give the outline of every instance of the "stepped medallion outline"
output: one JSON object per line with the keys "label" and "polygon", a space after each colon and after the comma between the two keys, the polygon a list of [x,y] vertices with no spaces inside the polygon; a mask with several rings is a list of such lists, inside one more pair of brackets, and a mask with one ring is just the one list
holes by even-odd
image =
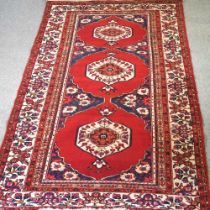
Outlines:
{"label": "stepped medallion outline", "polygon": [[78,147],[84,151],[89,153],[97,158],[97,160],[92,164],[94,165],[98,168],[100,168],[107,164],[106,163],[103,159],[105,157],[124,150],[131,146],[131,129],[127,127],[126,126],[116,122],[114,122],[105,117],[95,122],[94,122],[84,125],[79,128],[76,143],[77,147]]}

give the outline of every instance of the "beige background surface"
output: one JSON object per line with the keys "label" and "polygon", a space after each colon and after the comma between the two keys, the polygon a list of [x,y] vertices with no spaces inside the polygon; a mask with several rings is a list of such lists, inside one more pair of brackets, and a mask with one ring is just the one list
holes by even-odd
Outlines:
{"label": "beige background surface", "polygon": [[[45,4],[45,0],[0,0],[0,91],[0,141],[2,140],[5,132],[6,126],[16,95],[30,51],[40,23]],[[184,6],[187,29],[189,39],[195,74],[204,124],[206,147],[209,169],[210,171],[210,61],[210,0],[184,0]]]}

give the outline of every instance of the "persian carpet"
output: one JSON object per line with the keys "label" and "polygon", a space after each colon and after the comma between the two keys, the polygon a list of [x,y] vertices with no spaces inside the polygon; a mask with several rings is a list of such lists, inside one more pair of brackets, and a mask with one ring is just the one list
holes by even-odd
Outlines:
{"label": "persian carpet", "polygon": [[124,0],[121,1],[48,1],[40,28],[30,56],[8,125],[1,151],[0,179],[1,183],[1,205],[3,209],[31,209],[58,208],[73,209],[77,208],[149,209],[201,209],[208,210],[208,179],[201,117],[185,27],[182,0],[140,0],[136,1]]}

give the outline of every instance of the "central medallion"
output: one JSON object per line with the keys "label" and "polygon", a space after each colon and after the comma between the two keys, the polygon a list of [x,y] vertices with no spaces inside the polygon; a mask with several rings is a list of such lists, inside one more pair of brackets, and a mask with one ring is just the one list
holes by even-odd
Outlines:
{"label": "central medallion", "polygon": [[102,147],[110,145],[110,144],[114,143],[115,140],[117,140],[118,136],[116,132],[113,130],[109,128],[101,128],[94,130],[90,135],[90,140],[95,144],[100,147]]}
{"label": "central medallion", "polygon": [[108,22],[108,24],[103,26],[98,27],[94,29],[93,36],[96,38],[102,39],[108,42],[109,45],[113,45],[118,41],[122,39],[129,38],[132,36],[132,29],[129,27],[123,26],[118,24],[116,21],[112,20],[113,21]]}
{"label": "central medallion", "polygon": [[127,127],[126,126],[116,122],[114,122],[105,117],[95,122],[94,122],[81,126],[78,131],[77,141],[76,142],[77,147],[78,147],[84,151],[89,153],[97,158],[95,162],[92,164],[94,165],[98,168],[100,168],[107,164],[106,163],[103,159],[105,157],[124,150],[128,148],[131,144],[131,130]]}
{"label": "central medallion", "polygon": [[105,58],[91,63],[87,65],[86,72],[86,76],[92,80],[103,82],[103,83],[107,85],[102,89],[106,89],[104,90],[109,91],[114,88],[110,86],[115,83],[120,82],[127,81],[135,77],[135,69],[134,65],[129,62],[116,58],[111,54],[109,54],[111,55]]}

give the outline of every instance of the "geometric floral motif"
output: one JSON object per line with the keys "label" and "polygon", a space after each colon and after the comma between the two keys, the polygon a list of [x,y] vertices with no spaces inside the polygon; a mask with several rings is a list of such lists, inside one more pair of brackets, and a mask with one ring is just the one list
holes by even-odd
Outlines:
{"label": "geometric floral motif", "polygon": [[123,48],[117,48],[120,50],[131,53],[137,56],[142,59],[145,63],[146,64],[148,65],[150,61],[149,59],[151,58],[149,58],[148,49],[149,49],[148,44],[148,39],[146,35],[144,38],[144,39],[139,42],[134,44],[135,45],[130,45]]}
{"label": "geometric floral motif", "polygon": [[[47,179],[52,180],[64,180],[69,181],[90,180],[94,180],[95,178],[79,173],[79,172],[72,168],[70,164],[65,163],[65,159],[60,156],[59,154],[59,150],[56,145],[54,145],[50,162],[50,166],[48,171],[47,174]],[[142,182],[150,182],[152,177],[151,168],[152,161],[151,158],[151,152],[149,149],[145,154],[143,159],[139,161],[136,165],[130,167],[130,169],[124,171],[120,174],[114,176],[104,177],[103,180],[106,181],[122,181],[131,182],[133,181],[141,183]]]}
{"label": "geometric floral motif", "polygon": [[111,181],[115,181],[117,180],[119,181],[123,181],[132,182],[132,181],[140,183],[143,182],[145,183],[153,181],[152,180],[152,174],[151,167],[152,162],[151,157],[152,159],[151,151],[146,151],[145,154],[144,158],[137,163],[136,165],[132,166],[128,170],[124,171],[120,174],[113,176],[108,177],[103,180]]}
{"label": "geometric floral motif", "polygon": [[71,116],[79,112],[83,111],[100,104],[103,103],[103,98],[98,97],[94,96],[90,93],[86,93],[81,89],[76,86],[72,81],[73,80],[69,78],[67,82],[66,91],[63,101],[63,104],[61,110],[59,122],[59,128],[62,128],[64,125],[65,121],[68,116]]}
{"label": "geometric floral motif", "polygon": [[145,15],[137,14],[139,15],[133,14],[128,14],[126,15],[120,15],[121,18],[126,19],[130,21],[134,22],[138,24],[143,28],[147,28],[147,22],[148,24],[147,17],[143,16]]}
{"label": "geometric floral motif", "polygon": [[74,170],[71,166],[71,165],[65,163],[64,158],[60,157],[59,152],[59,150],[56,145],[54,145],[52,153],[52,156],[50,161],[50,165],[49,169],[47,173],[47,179],[52,180],[65,180],[69,181],[82,180],[91,180],[92,178],[79,173],[78,171]]}
{"label": "geometric floral motif", "polygon": [[149,78],[145,78],[145,83],[138,88],[138,89],[131,93],[125,94],[123,95],[118,97],[112,98],[112,102],[118,106],[118,107],[122,108],[128,112],[134,113],[136,115],[140,117],[144,120],[146,125],[146,129],[150,130],[151,128],[151,119],[150,100],[150,91]]}
{"label": "geometric floral motif", "polygon": [[78,28],[80,28],[84,27],[84,26],[89,24],[92,23],[96,22],[107,17],[108,16],[100,14],[97,14],[93,15],[80,15],[79,18],[78,24]]}
{"label": "geometric floral motif", "polygon": [[93,54],[97,52],[103,51],[106,48],[91,46],[93,45],[88,45],[83,41],[78,38],[80,37],[77,37],[75,43],[72,57],[71,62],[71,64],[75,64],[76,62],[77,61],[86,56]]}

